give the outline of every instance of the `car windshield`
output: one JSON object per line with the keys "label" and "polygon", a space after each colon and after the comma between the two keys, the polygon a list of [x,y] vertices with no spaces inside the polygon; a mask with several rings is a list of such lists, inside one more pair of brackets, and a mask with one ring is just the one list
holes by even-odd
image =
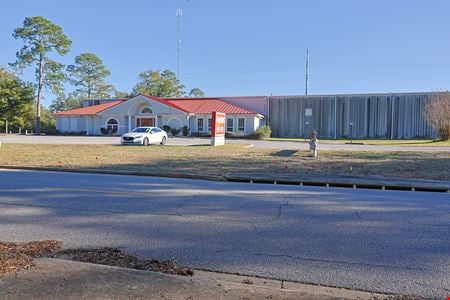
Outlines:
{"label": "car windshield", "polygon": [[141,133],[142,132],[146,132],[148,128],[137,127],[139,128],[134,128],[136,129],[132,130],[132,132],[136,132]]}

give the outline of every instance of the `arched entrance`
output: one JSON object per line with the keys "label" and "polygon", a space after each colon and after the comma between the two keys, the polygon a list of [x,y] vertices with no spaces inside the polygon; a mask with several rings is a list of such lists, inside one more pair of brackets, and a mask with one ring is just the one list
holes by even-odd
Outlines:
{"label": "arched entrance", "polygon": [[155,126],[156,123],[155,118],[156,117],[151,106],[147,103],[141,103],[137,108],[135,113],[136,127],[151,127]]}

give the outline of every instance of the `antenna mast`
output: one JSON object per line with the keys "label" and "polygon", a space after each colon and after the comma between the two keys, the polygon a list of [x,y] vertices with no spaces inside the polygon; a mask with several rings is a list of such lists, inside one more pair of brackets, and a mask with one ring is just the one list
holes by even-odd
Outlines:
{"label": "antenna mast", "polygon": [[308,89],[309,81],[308,83],[309,77],[309,51],[307,47],[306,52],[306,68],[305,85],[305,95],[308,95]]}
{"label": "antenna mast", "polygon": [[181,41],[180,36],[180,20],[182,16],[182,12],[181,8],[177,8],[176,10],[177,26],[177,78],[179,81],[180,75],[180,45]]}

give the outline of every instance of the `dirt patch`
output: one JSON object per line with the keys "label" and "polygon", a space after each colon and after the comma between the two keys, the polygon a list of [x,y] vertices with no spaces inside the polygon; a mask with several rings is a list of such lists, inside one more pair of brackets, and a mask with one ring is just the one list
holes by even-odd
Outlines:
{"label": "dirt patch", "polygon": [[34,241],[26,243],[2,242],[0,240],[0,276],[10,272],[17,272],[23,269],[27,269],[32,266],[32,259],[34,258],[47,256],[52,253],[53,253],[61,248],[61,244],[59,241],[51,240],[47,240],[43,241]]}
{"label": "dirt patch", "polygon": [[183,266],[172,260],[161,261],[157,260],[142,260],[135,256],[127,254],[119,249],[113,248],[100,248],[96,249],[73,249],[63,250],[53,254],[52,257],[57,258],[70,259],[75,261],[127,268],[130,268],[157,272],[185,276],[193,276],[194,272],[193,269]]}

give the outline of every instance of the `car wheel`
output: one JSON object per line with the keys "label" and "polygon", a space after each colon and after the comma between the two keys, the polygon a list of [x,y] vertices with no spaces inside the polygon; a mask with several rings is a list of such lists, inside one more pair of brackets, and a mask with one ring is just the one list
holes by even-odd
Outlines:
{"label": "car wheel", "polygon": [[163,145],[165,145],[167,141],[167,138],[164,136],[162,139],[160,144]]}
{"label": "car wheel", "polygon": [[148,138],[144,138],[143,143],[144,146],[148,146],[149,145],[149,141]]}

